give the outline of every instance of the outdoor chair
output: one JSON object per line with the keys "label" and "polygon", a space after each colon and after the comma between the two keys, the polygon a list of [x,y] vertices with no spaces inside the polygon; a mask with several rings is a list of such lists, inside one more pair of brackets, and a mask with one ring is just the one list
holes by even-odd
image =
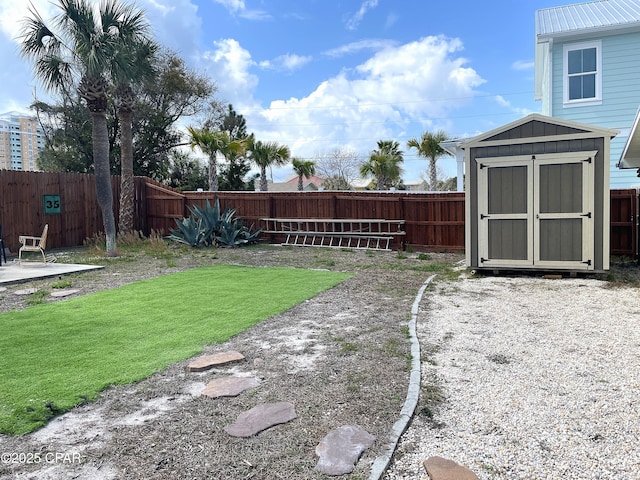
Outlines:
{"label": "outdoor chair", "polygon": [[19,250],[19,264],[23,263],[22,262],[22,255],[23,251],[40,252],[42,255],[43,261],[46,265],[46,259],[44,251],[46,247],[46,243],[48,230],[48,224],[45,224],[43,231],[41,236],[37,237],[31,236],[19,236],[19,241],[22,245]]}
{"label": "outdoor chair", "polygon": [[2,224],[0,224],[0,266],[2,265],[2,261],[3,257],[4,259],[5,264],[7,262],[6,257],[6,253],[5,248],[2,237]]}

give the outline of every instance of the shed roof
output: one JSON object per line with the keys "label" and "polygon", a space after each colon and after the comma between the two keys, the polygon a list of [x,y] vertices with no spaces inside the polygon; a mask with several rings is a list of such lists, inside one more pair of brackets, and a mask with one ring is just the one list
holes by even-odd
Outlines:
{"label": "shed roof", "polygon": [[[538,113],[532,113],[520,119],[464,141],[461,146],[464,149],[474,147],[483,142],[496,141],[507,144],[510,140],[515,141],[516,139],[541,137],[547,135],[544,125],[546,124],[557,125],[565,128],[560,135],[568,137],[578,134],[584,133],[599,136],[615,137],[619,133],[617,130],[595,126],[557,118],[545,116]],[[519,128],[527,124],[536,125],[538,127],[524,130]],[[521,134],[529,132],[527,137],[522,137]]]}
{"label": "shed roof", "polygon": [[538,41],[543,41],[553,37],[570,36],[576,34],[640,27],[640,3],[636,0],[600,0],[537,10],[535,20],[535,28]]}

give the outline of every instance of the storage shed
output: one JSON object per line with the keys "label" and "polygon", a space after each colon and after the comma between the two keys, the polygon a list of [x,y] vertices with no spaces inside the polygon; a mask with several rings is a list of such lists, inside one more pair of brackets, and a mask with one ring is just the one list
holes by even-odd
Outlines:
{"label": "storage shed", "polygon": [[461,146],[465,152],[466,186],[466,263],[470,268],[498,270],[523,269],[602,272],[609,269],[609,228],[610,216],[609,165],[609,143],[617,131],[544,116],[539,114],[532,114],[522,119],[465,141]]}

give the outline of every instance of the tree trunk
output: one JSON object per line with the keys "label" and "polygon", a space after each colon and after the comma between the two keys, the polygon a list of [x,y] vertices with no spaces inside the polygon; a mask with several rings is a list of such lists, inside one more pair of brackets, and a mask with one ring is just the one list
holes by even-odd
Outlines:
{"label": "tree trunk", "polygon": [[106,240],[106,252],[107,256],[116,256],[116,229],[113,208],[113,199],[110,170],[109,161],[109,152],[108,133],[105,111],[92,111],[92,133],[93,151],[97,201],[101,209]]}
{"label": "tree trunk", "polygon": [[268,191],[268,184],[267,180],[266,169],[265,167],[261,167],[261,171],[260,190],[263,191]]}
{"label": "tree trunk", "polygon": [[429,188],[432,192],[437,190],[437,176],[436,159],[434,158],[430,158],[429,161]]}
{"label": "tree trunk", "polygon": [[301,175],[299,175],[298,180],[298,188],[297,186],[298,191],[303,191],[303,176]]}
{"label": "tree trunk", "polygon": [[119,224],[119,234],[125,234],[134,230],[134,194],[135,190],[134,185],[132,144],[131,113],[128,109],[120,109],[119,114],[121,125],[121,188],[120,201]]}
{"label": "tree trunk", "polygon": [[215,152],[209,156],[209,191],[218,191],[219,185],[218,181],[217,168],[217,152]]}

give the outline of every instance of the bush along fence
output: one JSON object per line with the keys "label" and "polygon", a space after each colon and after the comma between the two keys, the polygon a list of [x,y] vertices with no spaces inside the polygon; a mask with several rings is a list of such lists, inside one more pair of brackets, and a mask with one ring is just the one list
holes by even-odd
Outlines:
{"label": "bush along fence", "polygon": [[[242,219],[249,230],[267,229],[265,218],[402,220],[405,234],[397,237],[391,245],[394,249],[411,247],[419,250],[464,251],[465,202],[463,193],[375,192],[320,191],[314,192],[181,192],[144,177],[135,177],[135,229],[148,236],[153,230],[168,236],[177,226],[175,221],[191,216],[193,207],[206,208],[207,199],[212,206],[217,199],[221,208],[235,209],[235,217]],[[83,174],[28,172],[0,170],[0,222],[3,226],[3,241],[13,253],[19,248],[18,236],[39,234],[45,223],[49,224],[49,249],[82,245],[83,241],[102,231],[102,219],[95,195],[95,181],[93,175]],[[611,254],[638,257],[638,191],[630,189],[611,191]],[[120,177],[115,175],[112,179],[114,207],[116,222],[119,209]],[[283,239],[276,235],[262,233],[261,238],[267,241],[278,242]]]}

